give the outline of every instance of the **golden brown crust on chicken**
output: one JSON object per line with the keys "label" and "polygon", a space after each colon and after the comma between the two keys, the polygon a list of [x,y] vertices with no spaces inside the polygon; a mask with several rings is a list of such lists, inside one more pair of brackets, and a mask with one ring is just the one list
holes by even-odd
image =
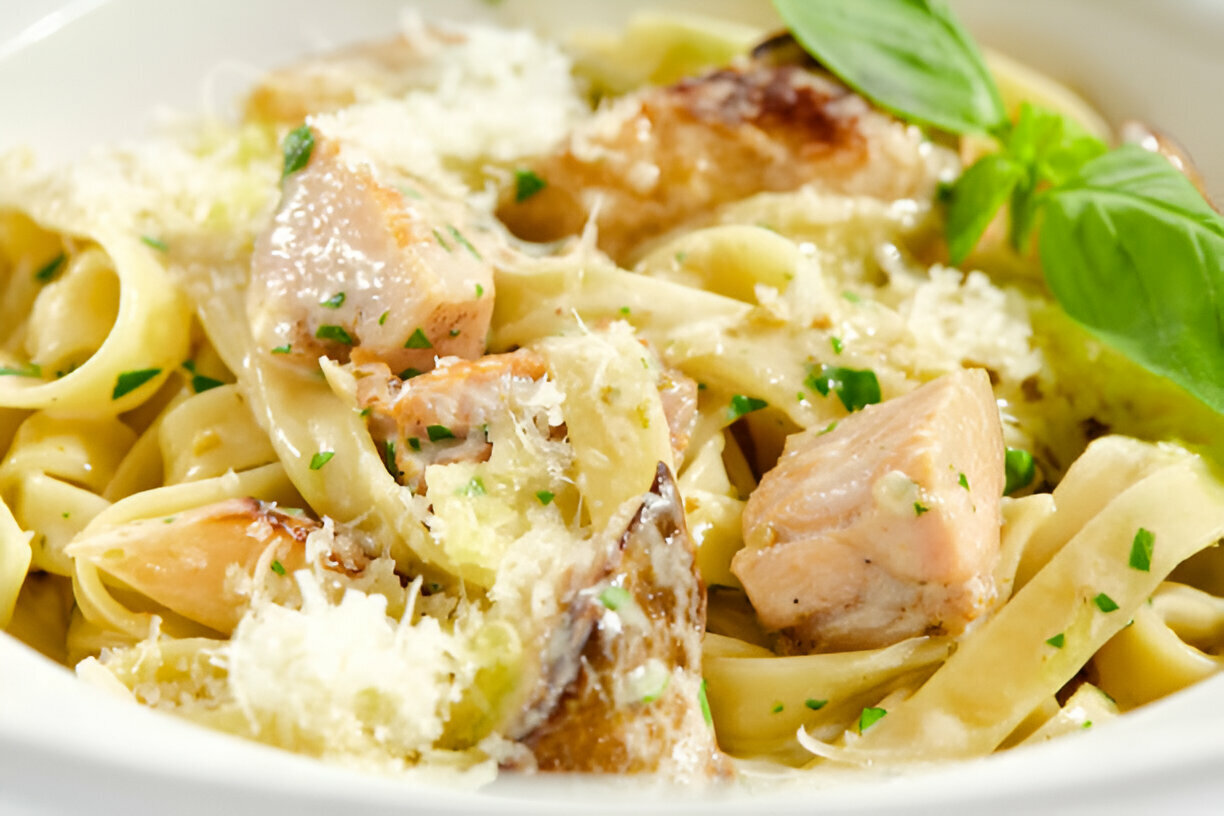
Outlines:
{"label": "golden brown crust on chicken", "polygon": [[[573,620],[565,638],[580,654],[558,662],[566,671],[555,673],[542,701],[556,697],[556,681],[572,675],[553,706],[529,705],[532,723],[546,710],[548,716],[520,738],[532,752],[540,770],[603,773],[665,772],[692,780],[728,774],[726,760],[717,749],[712,728],[704,721],[700,706],[701,636],[704,629],[705,592],[696,569],[694,547],[686,529],[682,503],[669,470],[661,463],[651,490],[602,565],[603,578],[578,592],[571,602]],[[523,720],[514,731],[523,732]]]}
{"label": "golden brown crust on chicken", "polygon": [[864,100],[824,74],[795,65],[778,65],[760,61],[721,70],[665,88],[653,88],[619,101],[576,132],[562,149],[531,166],[548,186],[520,202],[511,189],[503,199],[498,215],[517,236],[534,241],[550,241],[578,233],[594,214],[601,249],[621,261],[646,240],[709,213],[720,205],[761,192],[793,190],[812,182],[836,191],[892,199],[914,195],[926,176],[905,164],[918,164],[916,137],[901,124],[870,107]]}

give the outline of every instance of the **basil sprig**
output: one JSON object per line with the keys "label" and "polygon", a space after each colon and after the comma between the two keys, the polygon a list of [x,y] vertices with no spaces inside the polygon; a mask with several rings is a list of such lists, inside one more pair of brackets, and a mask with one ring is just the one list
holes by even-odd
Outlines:
{"label": "basil sprig", "polygon": [[940,194],[947,205],[946,236],[952,263],[962,263],[1005,203],[1009,205],[1011,243],[1025,251],[1039,223],[1038,249],[1052,295],[1073,319],[1136,363],[1175,382],[1221,414],[1224,409],[1224,222],[1192,185],[1166,158],[1131,145],[1112,150],[1065,116],[1026,103],[1014,124],[1008,123],[998,90],[975,45],[940,0],[774,0],[775,6],[797,40],[822,64],[853,89],[902,118],[957,133],[986,132],[998,138],[1001,150],[980,159]]}
{"label": "basil sprig", "polygon": [[1006,113],[998,90],[973,40],[941,0],[773,0],[776,10],[800,44],[842,81],[878,105],[906,119],[956,133],[989,132],[1006,122]]}

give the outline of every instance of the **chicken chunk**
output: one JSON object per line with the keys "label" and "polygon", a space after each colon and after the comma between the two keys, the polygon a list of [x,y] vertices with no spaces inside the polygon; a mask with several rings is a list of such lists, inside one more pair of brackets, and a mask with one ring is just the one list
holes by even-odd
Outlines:
{"label": "chicken chunk", "polygon": [[[321,527],[317,521],[278,510],[275,506],[249,498],[228,500],[165,517],[129,522],[74,540],[65,551],[73,558],[86,560],[132,589],[180,615],[222,633],[230,633],[246,611],[250,598],[249,582],[262,558],[280,567],[274,571],[287,575],[307,565],[306,538]],[[340,551],[333,551],[321,565],[340,571],[359,571],[368,561],[360,548],[351,543]]]}
{"label": "chicken chunk", "polygon": [[371,167],[359,161],[346,159],[339,144],[316,130],[308,164],[285,178],[282,200],[271,224],[257,240],[246,304],[256,343],[263,352],[292,363],[311,364],[322,354],[341,361],[381,361],[395,371],[432,369],[437,356],[473,358],[482,355],[493,309],[492,268],[478,244],[486,241],[485,252],[496,249],[487,235],[469,227],[470,215],[465,205],[431,193],[422,185],[396,187],[376,177]]}
{"label": "chicken chunk", "polygon": [[519,237],[533,241],[551,241],[579,233],[594,213],[600,248],[623,263],[642,242],[710,212],[722,204],[767,191],[790,191],[810,183],[841,193],[868,195],[888,200],[931,196],[934,180],[920,134],[883,113],[816,68],[758,60],[665,87],[648,89],[619,101],[578,130],[558,152],[535,161],[531,168],[546,186],[525,197],[517,187],[504,195],[497,215]]}
{"label": "chicken chunk", "polygon": [[742,520],[746,547],[734,556],[731,569],[744,586],[764,626],[782,631],[792,652],[878,648],[916,635],[959,632],[986,609],[994,594],[992,571],[999,554],[1004,451],[999,414],[986,372],[976,368],[946,375],[903,396],[850,415],[829,432],[813,429],[791,436],[776,467],[767,473],[747,503]]}
{"label": "chicken chunk", "polygon": [[542,654],[548,655],[534,699],[523,706],[506,733],[531,749],[540,770],[622,774],[655,772],[690,781],[729,773],[725,758],[716,747],[713,729],[704,719],[701,701],[701,639],[705,624],[706,597],[695,563],[695,550],[686,528],[682,502],[668,468],[660,462],[653,486],[614,547],[597,563],[593,580],[571,596],[566,625],[557,630]]}

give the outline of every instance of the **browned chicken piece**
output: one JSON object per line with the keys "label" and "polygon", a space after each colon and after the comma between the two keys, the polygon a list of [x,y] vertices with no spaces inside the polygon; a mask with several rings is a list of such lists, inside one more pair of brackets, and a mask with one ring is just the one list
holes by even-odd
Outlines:
{"label": "browned chicken piece", "polygon": [[[403,379],[378,362],[358,367],[357,402],[363,409],[370,408],[369,425],[373,438],[384,447],[391,441],[396,467],[404,484],[417,489],[423,488],[420,478],[428,465],[465,461],[487,461],[492,450],[485,430],[493,414],[506,411],[515,385],[539,381],[547,375],[547,364],[538,354],[524,348],[506,354],[488,355],[472,361],[451,361],[429,372]],[[660,395],[677,460],[684,454],[697,419],[697,384],[690,378],[669,368],[660,380]],[[564,436],[564,427],[537,429],[545,436]]]}
{"label": "browned chicken piece", "polygon": [[[246,118],[260,122],[293,125],[301,123],[308,115],[332,112],[362,101],[401,96],[419,83],[422,72],[428,70],[431,57],[428,40],[399,36],[386,41],[359,44],[321,56],[313,57],[267,74],[246,101]],[[442,42],[452,42],[459,36],[431,29],[424,36]]]}
{"label": "browned chicken piece", "polygon": [[[93,563],[97,568],[173,612],[222,633],[230,633],[246,611],[250,600],[248,582],[269,549],[276,573],[287,576],[306,566],[306,538],[322,525],[312,519],[283,512],[272,505],[249,498],[227,500],[165,517],[129,522],[76,539],[66,548],[67,555]],[[359,572],[368,561],[358,546],[351,544],[342,550],[333,550],[321,565],[339,571]]]}
{"label": "browned chicken piece", "polygon": [[476,242],[489,240],[486,235],[470,228],[466,205],[429,193],[423,185],[398,189],[377,178],[369,166],[345,158],[339,144],[316,130],[308,165],[285,178],[281,203],[272,221],[256,242],[246,303],[258,350],[279,360],[310,366],[322,354],[341,361],[383,362],[394,371],[433,369],[435,357],[454,356],[474,359],[483,353],[493,307],[492,269]]}
{"label": "browned chicken piece", "polygon": [[660,462],[653,486],[624,533],[597,566],[596,580],[572,595],[566,625],[558,630],[542,653],[547,655],[538,688],[506,732],[530,749],[540,770],[622,774],[657,772],[686,781],[729,774],[726,758],[718,751],[712,727],[705,721],[700,700],[701,674],[701,642],[705,619],[705,592],[696,568],[694,546],[686,529],[682,503],[669,470]]}
{"label": "browned chicken piece", "polygon": [[776,467],[765,475],[745,506],[743,525],[746,547],[734,556],[731,569],[742,583],[765,627],[783,632],[790,651],[803,652],[877,648],[922,634],[957,633],[986,609],[995,592],[992,574],[1000,545],[1000,504],[1004,481],[1004,449],[999,414],[986,372],[977,368],[946,375],[903,396],[850,415],[829,432],[813,429],[791,436]]}
{"label": "browned chicken piece", "polygon": [[827,75],[805,67],[756,61],[662,88],[651,88],[619,101],[580,128],[557,152],[530,165],[547,186],[520,201],[515,188],[506,191],[497,215],[518,237],[543,243],[579,233],[594,213],[600,248],[622,262],[643,242],[705,214],[722,204],[762,192],[793,190],[810,183],[839,193],[868,195],[888,200],[931,194],[917,134],[878,110]]}

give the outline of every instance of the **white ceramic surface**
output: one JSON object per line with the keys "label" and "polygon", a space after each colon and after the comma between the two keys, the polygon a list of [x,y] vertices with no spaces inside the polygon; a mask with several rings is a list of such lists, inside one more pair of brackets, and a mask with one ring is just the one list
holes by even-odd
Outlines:
{"label": "white ceramic surface", "polygon": [[[1091,731],[1037,748],[861,784],[719,793],[716,801],[655,785],[607,785],[572,779],[504,779],[477,793],[413,779],[387,779],[318,763],[209,732],[109,697],[0,634],[0,813],[335,813],[682,813],[686,812],[1029,813],[1224,813],[1224,676]],[[257,72],[309,50],[393,30],[405,0],[283,0],[191,2],[139,0],[0,0],[0,149],[29,143],[54,160],[103,140],[139,135],[157,107],[198,108],[232,99]],[[962,0],[953,4],[983,42],[1043,68],[1080,89],[1114,120],[1135,116],[1160,125],[1190,147],[1218,200],[1224,199],[1224,152],[1215,149],[1224,121],[1217,83],[1224,78],[1224,0]],[[559,31],[580,24],[615,23],[649,2],[418,0],[426,14],[458,18],[493,17]],[[683,0],[668,5],[761,22],[772,19],[764,0]]]}

